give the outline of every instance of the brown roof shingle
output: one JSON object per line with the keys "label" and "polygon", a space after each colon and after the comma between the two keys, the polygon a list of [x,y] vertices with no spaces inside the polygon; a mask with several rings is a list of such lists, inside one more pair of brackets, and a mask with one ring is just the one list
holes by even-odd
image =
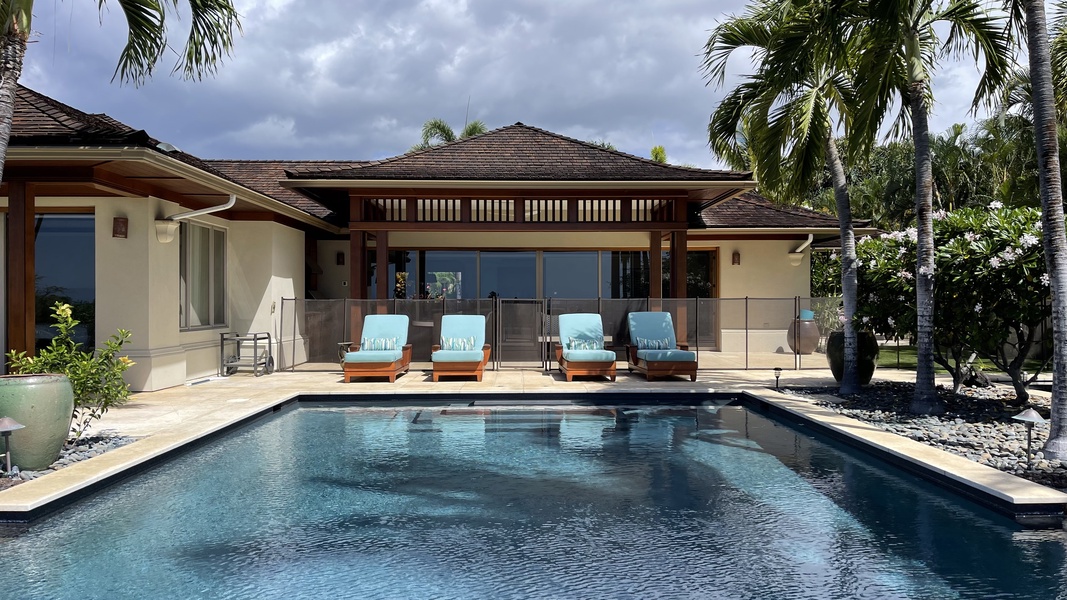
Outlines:
{"label": "brown roof shingle", "polygon": [[332,168],[349,168],[359,164],[359,161],[320,161],[308,160],[302,161],[248,160],[207,160],[206,163],[242,185],[320,218],[328,220],[333,213],[329,208],[293,190],[281,186],[280,181],[285,180],[285,170],[300,169],[328,170]]}
{"label": "brown roof shingle", "polygon": [[290,176],[298,179],[451,180],[522,181],[748,181],[752,175],[747,172],[709,170],[663,164],[522,124],[516,124],[453,142],[383,160],[370,161],[348,168],[325,170],[301,169],[289,170]]}
{"label": "brown roof shingle", "polygon": [[[700,219],[705,228],[836,228],[840,226],[837,217],[824,214],[804,208],[778,205],[753,191],[747,191],[735,197],[706,207],[700,211]],[[853,226],[866,227],[870,222],[855,220]]]}

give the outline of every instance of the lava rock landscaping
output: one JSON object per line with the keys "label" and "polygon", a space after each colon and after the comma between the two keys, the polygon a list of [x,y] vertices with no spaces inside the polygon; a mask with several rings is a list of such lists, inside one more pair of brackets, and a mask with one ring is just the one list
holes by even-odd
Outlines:
{"label": "lava rock landscaping", "polygon": [[1017,404],[1014,390],[1006,387],[962,388],[958,394],[938,385],[938,393],[947,410],[940,416],[912,415],[908,410],[915,384],[896,382],[878,382],[867,387],[860,394],[840,396],[837,388],[786,388],[783,392],[800,396],[835,396],[833,401],[814,398],[815,404],[894,433],[1058,490],[1067,491],[1067,465],[1058,460],[1046,459],[1040,449],[1049,435],[1048,423],[1034,426],[1032,433],[1033,460],[1027,465],[1027,425],[1011,419],[1026,408],[1033,408],[1045,418],[1049,417],[1049,399],[1032,395],[1025,404]]}

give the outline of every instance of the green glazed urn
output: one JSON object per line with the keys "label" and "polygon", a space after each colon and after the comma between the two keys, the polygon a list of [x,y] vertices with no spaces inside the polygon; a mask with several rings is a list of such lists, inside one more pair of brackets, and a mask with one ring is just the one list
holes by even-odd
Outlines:
{"label": "green glazed urn", "polygon": [[73,414],[74,403],[72,387],[66,375],[58,374],[0,375],[0,417],[10,417],[25,427],[10,433],[10,447],[12,464],[23,470],[43,470],[50,466],[58,457],[68,437]]}

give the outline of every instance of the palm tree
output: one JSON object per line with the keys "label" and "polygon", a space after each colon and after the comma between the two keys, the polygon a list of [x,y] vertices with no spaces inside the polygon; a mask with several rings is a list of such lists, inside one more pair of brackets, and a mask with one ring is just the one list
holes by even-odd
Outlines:
{"label": "palm tree", "polygon": [[[179,0],[116,0],[126,19],[128,36],[126,45],[120,55],[113,78],[123,83],[138,85],[151,76],[157,64],[168,49],[165,24],[168,6],[177,12]],[[188,4],[191,11],[191,27],[185,46],[172,72],[180,72],[188,79],[199,79],[205,74],[214,74],[217,64],[232,51],[234,29],[241,30],[237,12],[229,0],[190,0]],[[16,88],[21,74],[32,22],[33,0],[10,0],[0,4],[0,18],[4,28],[0,48],[0,178],[2,174],[11,132]],[[99,0],[99,6],[102,11],[106,0]]]}
{"label": "palm tree", "polygon": [[[929,76],[942,56],[957,56],[965,50],[972,50],[976,60],[981,59],[985,66],[975,95],[974,106],[992,97],[1007,76],[1011,57],[1008,37],[1000,20],[990,15],[977,0],[954,0],[946,6],[927,0],[870,0],[857,6],[861,9],[856,14],[865,36],[857,73],[861,74],[858,95],[862,100],[862,108],[856,112],[860,130],[866,130],[882,121],[882,117],[893,100],[899,99],[902,106],[898,129],[910,120],[915,148],[915,205],[917,237],[916,294],[917,328],[917,366],[915,392],[910,409],[912,413],[927,414],[943,412],[934,383],[933,335],[934,311],[934,243],[932,222],[933,180],[928,114],[932,99]],[[946,26],[951,33],[942,45],[934,27]]]}
{"label": "palm tree", "polygon": [[[1038,177],[1042,211],[1043,241],[1047,271],[1050,277],[1054,347],[1053,354],[1053,376],[1050,433],[1043,450],[1047,457],[1058,459],[1067,458],[1067,234],[1065,228],[1058,140],[1058,129],[1051,46],[1047,26],[1044,0],[1023,0],[1028,56],[1038,167]],[[1008,3],[1017,30],[1020,24],[1019,4],[1014,0]],[[1062,74],[1064,70],[1064,52],[1058,52],[1057,71]],[[1060,50],[1064,45],[1063,36],[1058,36]]]}
{"label": "palm tree", "polygon": [[852,322],[857,302],[856,250],[844,164],[834,133],[834,119],[845,120],[851,109],[853,90],[847,74],[852,38],[842,30],[829,32],[819,27],[833,21],[807,21],[809,5],[771,0],[752,6],[744,16],[732,18],[715,28],[704,49],[704,72],[721,86],[729,57],[740,48],[755,48],[758,59],[757,73],[729,92],[713,114],[708,128],[711,148],[736,168],[750,164],[764,194],[781,197],[802,197],[823,177],[824,167],[829,170],[839,222],[841,245],[841,275],[844,318],[844,367],[840,390],[844,394],[858,393],[857,358],[857,336]]}
{"label": "palm tree", "polygon": [[421,150],[445,143],[451,142],[487,132],[488,128],[480,119],[466,123],[458,137],[450,125],[442,119],[434,118],[425,122],[422,129],[422,142],[412,147],[411,151]]}

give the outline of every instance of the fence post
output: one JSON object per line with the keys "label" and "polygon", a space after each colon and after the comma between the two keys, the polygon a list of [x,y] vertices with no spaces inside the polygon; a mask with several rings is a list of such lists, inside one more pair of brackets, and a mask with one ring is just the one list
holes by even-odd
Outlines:
{"label": "fence post", "polygon": [[[800,356],[798,339],[799,333],[799,322],[794,321],[793,333],[794,361],[794,370],[799,370],[801,360]],[[799,303],[800,297],[795,295],[794,300],[794,319],[799,319]]]}
{"label": "fence post", "polygon": [[745,370],[749,370],[749,298],[747,295],[745,298]]}

